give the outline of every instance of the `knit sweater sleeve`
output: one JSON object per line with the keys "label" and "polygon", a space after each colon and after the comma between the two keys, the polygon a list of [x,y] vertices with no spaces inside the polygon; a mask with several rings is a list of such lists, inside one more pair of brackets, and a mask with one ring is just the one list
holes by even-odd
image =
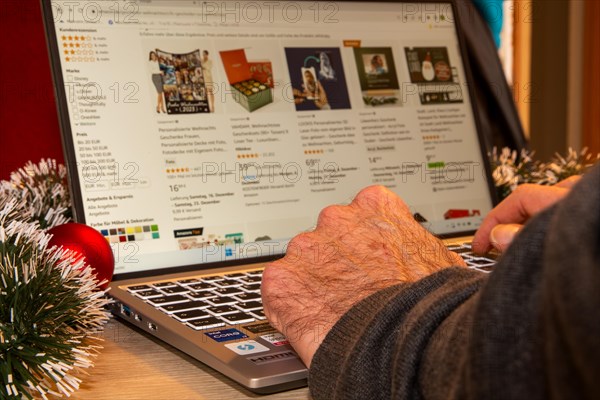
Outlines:
{"label": "knit sweater sleeve", "polygon": [[314,356],[309,373],[309,386],[314,399],[451,399],[455,398],[490,399],[598,398],[597,377],[600,373],[600,318],[594,318],[600,306],[600,167],[596,167],[584,178],[561,203],[541,213],[528,224],[489,275],[462,268],[448,268],[414,283],[390,287],[363,300],[346,313],[331,330]]}
{"label": "knit sweater sleeve", "polygon": [[[483,282],[483,274],[461,268],[450,268],[435,274],[412,285],[398,285],[379,292],[362,301],[343,317],[330,332],[313,359],[309,379],[312,394],[315,399],[390,399],[393,392],[408,390],[416,381],[420,356],[427,344],[427,338],[435,331],[436,327],[453,309],[473,295]],[[396,374],[402,376],[401,382],[395,379]]]}

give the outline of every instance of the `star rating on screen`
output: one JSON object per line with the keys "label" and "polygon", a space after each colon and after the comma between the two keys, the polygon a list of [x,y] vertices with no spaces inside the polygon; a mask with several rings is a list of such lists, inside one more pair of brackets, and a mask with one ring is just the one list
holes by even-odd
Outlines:
{"label": "star rating on screen", "polygon": [[92,62],[96,61],[93,50],[92,37],[88,35],[87,36],[81,35],[62,35],[61,37],[62,51],[66,62]]}

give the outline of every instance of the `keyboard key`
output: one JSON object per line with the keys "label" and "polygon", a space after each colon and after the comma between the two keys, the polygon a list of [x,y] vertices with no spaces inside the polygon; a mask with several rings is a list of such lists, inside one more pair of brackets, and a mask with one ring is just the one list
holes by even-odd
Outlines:
{"label": "keyboard key", "polygon": [[260,292],[261,285],[259,284],[253,284],[249,285],[244,285],[240,287],[243,290],[247,292]]}
{"label": "keyboard key", "polygon": [[204,292],[190,293],[185,294],[191,299],[198,300],[215,298],[219,296],[211,291],[202,291]]}
{"label": "keyboard key", "polygon": [[235,300],[236,299],[242,302],[245,302],[259,300],[261,299],[261,295],[258,293],[242,293],[237,295],[233,296]]}
{"label": "keyboard key", "polygon": [[238,278],[246,276],[244,273],[232,273],[230,274],[225,274],[224,276],[228,278]]}
{"label": "keyboard key", "polygon": [[169,296],[165,296],[153,298],[148,299],[148,302],[154,305],[161,306],[171,304],[186,302],[190,300],[189,298],[182,295],[173,295]]}
{"label": "keyboard key", "polygon": [[262,309],[260,310],[252,311],[249,313],[257,319],[260,320],[262,320],[266,319],[266,317],[263,310]]}
{"label": "keyboard key", "polygon": [[480,256],[476,254],[472,251],[472,242],[465,242],[465,243],[454,245],[448,245],[447,249],[456,253],[460,255],[468,266],[474,269],[480,270],[482,272],[491,272],[492,267],[495,265],[496,261],[499,256],[499,254],[493,252],[489,253],[484,256]]}
{"label": "keyboard key", "polygon": [[161,290],[162,292],[168,295],[171,294],[180,294],[189,292],[190,291],[186,288],[181,286],[174,286],[176,287],[172,287],[162,288]]}
{"label": "keyboard key", "polygon": [[494,263],[496,262],[492,260],[487,258],[474,258],[468,261],[469,266],[470,265],[479,266],[488,266],[496,264]]}
{"label": "keyboard key", "polygon": [[226,305],[232,305],[238,302],[234,299],[230,297],[224,296],[222,297],[218,297],[207,299],[206,301],[215,306]]}
{"label": "keyboard key", "polygon": [[232,279],[226,279],[228,280],[218,281],[214,282],[214,285],[219,287],[222,288],[233,287],[237,287],[242,286],[242,282]]}
{"label": "keyboard key", "polygon": [[221,318],[230,324],[235,324],[252,322],[255,321],[255,318],[247,314],[240,312],[236,313],[222,316]]}
{"label": "keyboard key", "polygon": [[190,289],[195,292],[210,290],[216,288],[212,284],[203,282],[198,282],[200,283],[196,283],[186,286]]}
{"label": "keyboard key", "polygon": [[179,320],[185,322],[203,318],[213,318],[213,316],[207,312],[203,310],[197,310],[199,309],[195,310],[192,310],[177,312],[173,314],[174,317]]}
{"label": "keyboard key", "polygon": [[236,304],[236,307],[244,311],[248,311],[259,310],[263,308],[263,304],[261,302],[257,301],[250,301],[242,303]]}
{"label": "keyboard key", "polygon": [[159,291],[154,289],[149,289],[151,290],[147,290],[138,292],[134,292],[134,296],[135,295],[142,298],[143,299],[147,299],[151,298],[164,296],[164,294]]}
{"label": "keyboard key", "polygon": [[127,290],[131,292],[135,292],[148,290],[152,289],[152,287],[148,285],[134,285],[136,286],[131,286],[127,287]]}
{"label": "keyboard key", "polygon": [[261,270],[252,270],[254,271],[249,271],[245,273],[249,276],[262,276],[263,271]]}
{"label": "keyboard key", "polygon": [[247,277],[239,279],[239,281],[245,284],[249,284],[260,283],[262,279],[262,277],[258,276],[247,276]]}
{"label": "keyboard key", "polygon": [[215,315],[221,316],[222,315],[231,314],[239,312],[239,310],[238,309],[228,305],[224,305],[226,306],[210,307],[206,309],[206,310]]}
{"label": "keyboard key", "polygon": [[160,308],[167,313],[172,313],[182,311],[192,310],[195,309],[208,308],[210,305],[203,301],[188,301],[190,302],[178,303],[162,306]]}
{"label": "keyboard key", "polygon": [[180,280],[176,282],[177,284],[185,286],[196,283],[200,283],[201,282],[199,279],[193,278],[188,279]]}
{"label": "keyboard key", "polygon": [[187,325],[197,330],[214,328],[224,326],[225,323],[218,319],[214,317],[210,317],[208,318],[198,319],[187,322]]}
{"label": "keyboard key", "polygon": [[209,276],[205,277],[201,277],[200,279],[204,282],[214,282],[221,281],[225,279],[223,276]]}
{"label": "keyboard key", "polygon": [[263,279],[259,276],[246,276],[248,277],[238,279],[239,281],[245,285],[251,285],[255,283],[261,283],[259,282]]}
{"label": "keyboard key", "polygon": [[228,287],[230,288],[220,288],[212,291],[220,296],[228,296],[245,293],[244,292],[244,291],[238,288]]}
{"label": "keyboard key", "polygon": [[178,285],[174,282],[170,282],[170,281],[168,282],[164,282],[156,283],[152,284],[153,287],[157,288],[161,288],[174,287]]}

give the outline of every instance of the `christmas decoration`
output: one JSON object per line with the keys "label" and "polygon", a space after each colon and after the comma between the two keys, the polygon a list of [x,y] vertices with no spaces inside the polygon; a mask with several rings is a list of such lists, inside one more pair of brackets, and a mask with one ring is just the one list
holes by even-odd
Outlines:
{"label": "christmas decoration", "polygon": [[20,203],[20,210],[16,218],[26,221],[37,221],[42,230],[68,222],[71,218],[70,198],[67,183],[67,173],[65,167],[57,164],[55,160],[42,160],[37,165],[29,162],[22,168],[12,173],[10,181],[0,181],[0,207],[3,206],[2,201],[15,200]]}
{"label": "christmas decoration", "polygon": [[111,280],[114,272],[114,260],[112,251],[110,246],[104,237],[96,230],[84,224],[74,223],[69,223],[50,228],[47,232],[52,235],[49,246],[56,246],[72,250],[84,256],[86,263],[91,267],[99,281],[105,281],[101,288],[106,288]]}
{"label": "christmas decoration", "polygon": [[571,176],[583,174],[600,159],[600,153],[594,157],[584,148],[579,154],[569,147],[568,154],[564,157],[557,153],[550,162],[546,163],[533,159],[534,153],[523,149],[518,157],[517,151],[504,147],[499,155],[495,147],[490,155],[489,154],[494,183],[500,199],[505,199],[519,184],[530,183],[545,185],[553,185]]}
{"label": "christmas decoration", "polygon": [[87,267],[84,259],[80,254],[68,249],[49,246],[51,235],[43,230],[62,224],[70,219],[68,191],[65,186],[66,170],[51,160],[42,160],[38,165],[30,163],[11,175],[11,181],[0,181],[0,399],[45,398],[72,394],[79,386],[78,372],[93,365],[92,361],[100,348],[96,334],[101,331],[109,316],[104,307],[108,302],[92,269]]}

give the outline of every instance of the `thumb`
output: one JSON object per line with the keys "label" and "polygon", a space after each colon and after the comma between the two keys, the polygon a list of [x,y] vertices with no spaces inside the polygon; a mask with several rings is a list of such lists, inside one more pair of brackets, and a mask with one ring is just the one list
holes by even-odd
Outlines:
{"label": "thumb", "polygon": [[494,227],[490,233],[490,241],[493,247],[498,250],[502,252],[506,250],[518,232],[522,229],[523,225],[517,224],[499,224]]}

